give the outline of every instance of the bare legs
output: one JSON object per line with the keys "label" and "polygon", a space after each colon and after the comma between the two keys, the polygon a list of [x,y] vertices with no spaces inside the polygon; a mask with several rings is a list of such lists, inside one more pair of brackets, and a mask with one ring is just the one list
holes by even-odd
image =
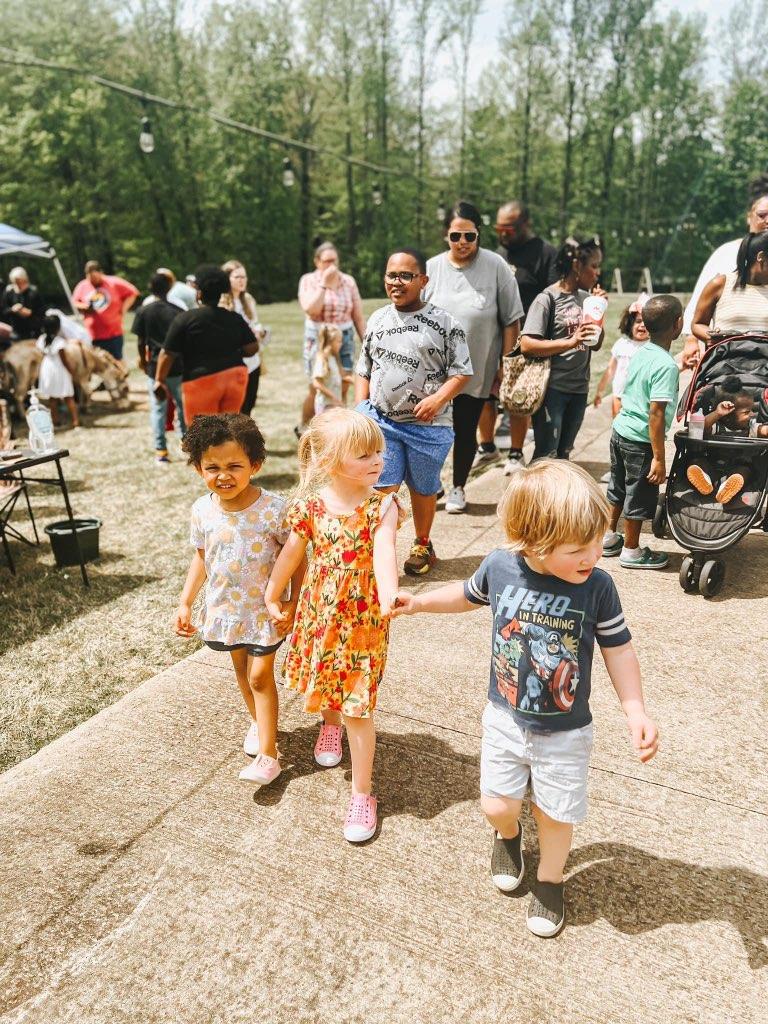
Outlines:
{"label": "bare legs", "polygon": [[[628,549],[633,550],[637,548],[639,544],[643,520],[624,519],[624,524],[625,529],[624,540],[624,546]],[[611,505],[610,531],[616,533],[619,521],[623,510],[621,506]]]}
{"label": "bare legs", "polygon": [[244,701],[251,717],[257,724],[259,736],[259,751],[273,758],[277,757],[277,736],[278,698],[274,676],[274,662],[276,652],[259,657],[250,657],[245,649],[230,652],[238,684]]}
{"label": "bare legs", "polygon": [[[531,802],[531,808],[537,827],[539,839],[540,857],[537,875],[538,881],[558,883],[562,882],[564,869],[571,846],[573,831],[573,825],[556,821],[548,816],[535,804]],[[522,801],[505,798],[481,796],[481,806],[489,822],[502,838],[510,839],[515,837],[519,830],[519,819]]]}

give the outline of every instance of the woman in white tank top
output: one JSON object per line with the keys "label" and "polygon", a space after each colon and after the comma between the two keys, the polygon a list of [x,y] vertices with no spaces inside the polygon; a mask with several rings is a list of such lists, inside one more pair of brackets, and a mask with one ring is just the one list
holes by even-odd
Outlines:
{"label": "woman in white tank top", "polygon": [[768,231],[748,234],[742,241],[738,252],[736,269],[728,273],[717,275],[705,287],[698,302],[692,324],[693,334],[708,345],[712,343],[714,335],[759,331],[768,333]]}

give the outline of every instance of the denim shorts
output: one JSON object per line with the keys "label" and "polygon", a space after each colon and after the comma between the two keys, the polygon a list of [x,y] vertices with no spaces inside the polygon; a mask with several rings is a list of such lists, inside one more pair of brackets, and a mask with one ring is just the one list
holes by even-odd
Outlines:
{"label": "denim shorts", "polygon": [[530,782],[531,800],[554,821],[576,825],[585,819],[587,811],[587,777],[593,741],[593,724],[576,729],[545,733],[520,728],[511,714],[489,702],[482,716],[483,733],[481,753],[481,769],[480,788],[483,796],[523,800]]}
{"label": "denim shorts", "polygon": [[659,495],[659,486],[648,482],[647,475],[650,471],[653,455],[650,443],[639,442],[626,439],[613,430],[610,442],[611,478],[607,491],[607,498],[610,504],[622,508],[625,519],[636,520],[652,520],[655,514]]}
{"label": "denim shorts", "polygon": [[[339,355],[339,360],[343,369],[349,372],[353,371],[355,350],[354,339],[354,327],[350,327],[342,329],[342,343]],[[314,370],[317,353],[317,333],[305,329],[303,353],[303,361],[305,374],[311,380],[314,374]]]}
{"label": "denim shorts", "polygon": [[399,423],[383,415],[368,399],[357,405],[357,410],[376,422],[382,430],[385,440],[384,467],[376,487],[393,487],[405,482],[408,487],[418,494],[426,496],[437,494],[441,488],[440,474],[453,442],[454,434],[452,427],[415,423]]}
{"label": "denim shorts", "polygon": [[245,649],[250,657],[260,657],[269,655],[277,651],[284,641],[284,637],[276,643],[272,645],[262,645],[240,644],[228,645],[218,641],[203,640],[207,647],[218,652],[231,652]]}

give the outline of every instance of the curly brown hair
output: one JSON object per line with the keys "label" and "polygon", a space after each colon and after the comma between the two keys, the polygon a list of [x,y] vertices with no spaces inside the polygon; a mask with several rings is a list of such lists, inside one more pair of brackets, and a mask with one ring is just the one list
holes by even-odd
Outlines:
{"label": "curly brown hair", "polygon": [[181,445],[182,449],[189,457],[189,464],[199,467],[208,449],[230,441],[237,443],[247,455],[252,464],[264,462],[266,454],[264,438],[255,422],[248,415],[225,413],[223,414],[201,415],[194,418],[185,435]]}

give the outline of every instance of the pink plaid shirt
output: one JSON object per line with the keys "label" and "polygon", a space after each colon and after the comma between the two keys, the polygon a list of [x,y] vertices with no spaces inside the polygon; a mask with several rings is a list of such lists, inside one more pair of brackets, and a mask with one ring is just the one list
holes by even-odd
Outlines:
{"label": "pink plaid shirt", "polygon": [[[352,323],[354,309],[359,306],[361,301],[358,288],[353,277],[340,272],[340,282],[336,289],[326,288],[324,292],[324,302],[322,314],[311,316],[307,313],[307,319],[320,323],[330,323],[340,325],[348,325]],[[311,273],[302,276],[299,286],[299,297],[300,301],[320,287],[321,273],[318,269]]]}

